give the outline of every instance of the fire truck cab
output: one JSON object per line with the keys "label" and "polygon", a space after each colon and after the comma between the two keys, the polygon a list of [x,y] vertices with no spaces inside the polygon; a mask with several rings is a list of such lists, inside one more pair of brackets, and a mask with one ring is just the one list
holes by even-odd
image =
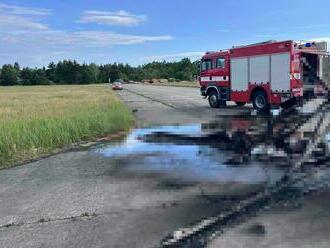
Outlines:
{"label": "fire truck cab", "polygon": [[234,47],[228,50],[213,52],[207,52],[202,58],[201,63],[199,79],[201,95],[207,98],[211,107],[214,108],[225,106],[227,101],[234,101],[237,105],[242,106],[247,103],[252,103],[254,108],[260,112],[268,111],[271,107],[286,106],[303,97],[304,93],[311,89],[314,91],[316,87],[326,89],[329,85],[329,76],[324,72],[326,61],[329,61],[329,55],[327,52],[326,42],[304,42],[298,43],[291,40],[286,41],[270,41],[244,46]]}

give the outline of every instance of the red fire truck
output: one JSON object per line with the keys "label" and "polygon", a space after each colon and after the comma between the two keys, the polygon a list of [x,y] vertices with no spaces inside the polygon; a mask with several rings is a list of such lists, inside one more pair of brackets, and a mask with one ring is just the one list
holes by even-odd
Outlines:
{"label": "red fire truck", "polygon": [[322,67],[324,58],[329,59],[326,42],[296,42],[289,40],[287,41],[270,41],[244,46],[233,47],[232,49],[213,52],[208,52],[202,57],[199,80],[202,96],[208,98],[210,106],[214,108],[225,106],[227,101],[234,101],[237,105],[242,106],[247,103],[252,103],[254,108],[260,112],[267,111],[273,106],[284,106],[301,98],[316,87],[322,85],[325,89],[328,83],[324,81],[323,69]]}

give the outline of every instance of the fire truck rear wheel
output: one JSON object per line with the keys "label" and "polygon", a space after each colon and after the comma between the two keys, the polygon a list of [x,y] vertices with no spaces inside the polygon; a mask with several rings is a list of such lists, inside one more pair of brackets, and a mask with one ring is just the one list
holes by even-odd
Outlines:
{"label": "fire truck rear wheel", "polygon": [[259,112],[265,112],[269,111],[270,107],[266,93],[262,90],[258,90],[253,94],[252,99],[252,101],[254,109],[255,109]]}
{"label": "fire truck rear wheel", "polygon": [[244,102],[235,102],[237,106],[243,106],[247,103]]}
{"label": "fire truck rear wheel", "polygon": [[209,94],[208,100],[209,102],[210,107],[215,108],[219,108],[220,106],[220,101],[218,93],[215,91],[211,91]]}

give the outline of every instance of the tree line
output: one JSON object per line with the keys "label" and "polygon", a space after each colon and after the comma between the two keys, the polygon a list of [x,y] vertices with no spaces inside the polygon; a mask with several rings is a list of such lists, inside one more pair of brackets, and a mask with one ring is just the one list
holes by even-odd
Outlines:
{"label": "tree line", "polygon": [[64,60],[57,63],[52,62],[47,67],[39,68],[20,67],[18,63],[12,64],[4,64],[0,70],[0,86],[26,85],[24,86],[35,85],[70,84],[93,84],[113,82],[119,79],[127,81],[131,80],[136,81],[147,80],[155,78],[160,79],[166,79],[175,81],[192,80],[198,75],[198,62],[193,62],[186,58],[178,62],[153,62],[143,65],[135,67],[131,66],[128,64],[117,63],[101,65],[98,65],[94,63],[86,64],[85,63],[81,64],[74,60]]}

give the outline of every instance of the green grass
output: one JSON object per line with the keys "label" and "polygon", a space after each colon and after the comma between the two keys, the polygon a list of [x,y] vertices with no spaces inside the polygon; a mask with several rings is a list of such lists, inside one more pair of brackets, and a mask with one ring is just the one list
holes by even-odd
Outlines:
{"label": "green grass", "polygon": [[123,131],[128,130],[134,121],[131,113],[113,93],[110,89],[102,85],[90,85],[86,86],[53,86],[19,87],[0,87],[0,168],[7,167],[27,160],[34,159],[50,153],[59,148],[63,148],[73,143],[94,140],[99,137],[119,131]]}

